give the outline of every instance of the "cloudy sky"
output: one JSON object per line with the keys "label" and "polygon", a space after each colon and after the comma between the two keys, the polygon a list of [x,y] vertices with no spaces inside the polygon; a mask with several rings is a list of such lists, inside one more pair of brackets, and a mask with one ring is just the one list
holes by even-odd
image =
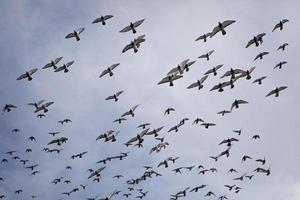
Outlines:
{"label": "cloudy sky", "polygon": [[[13,0],[0,2],[1,19],[0,44],[2,48],[0,59],[0,106],[11,103],[19,107],[9,113],[5,113],[0,116],[1,133],[0,140],[0,159],[8,159],[8,163],[0,165],[0,175],[4,180],[0,185],[0,195],[5,195],[7,199],[29,199],[32,194],[41,199],[84,199],[98,195],[103,198],[115,189],[123,191],[113,199],[124,199],[123,194],[128,192],[126,181],[140,176],[144,173],[143,165],[149,165],[164,176],[149,179],[136,186],[150,192],[144,199],[169,199],[171,195],[185,188],[205,184],[206,188],[196,193],[189,193],[185,199],[201,199],[209,191],[213,191],[217,196],[226,195],[230,199],[255,199],[292,200],[300,198],[300,181],[299,168],[300,162],[298,125],[300,76],[297,59],[299,45],[299,2],[295,0],[288,1],[198,1],[194,0],[182,1],[139,1],[135,0],[97,1],[72,0],[36,1]],[[122,144],[142,131],[136,125],[147,122],[151,123],[151,129],[165,126],[160,133],[170,145],[159,153],[149,154],[149,149],[159,142],[151,136],[146,137],[142,148],[128,147]],[[219,77],[231,68],[249,69],[255,65],[251,80],[242,79],[237,81],[233,90],[226,88],[223,93],[209,91],[213,85],[223,81]],[[175,81],[173,87],[157,84],[169,70],[185,59],[196,61],[182,79]],[[99,183],[86,179],[89,175],[86,169],[102,167],[96,161],[128,151],[130,156],[121,161],[115,160],[107,164]],[[62,136],[70,138],[60,154],[42,152],[43,147],[60,148],[46,144],[54,138],[46,133],[60,131]],[[219,33],[205,43],[194,40],[199,36],[212,30],[219,21],[237,20],[226,28],[227,33],[224,37]],[[75,60],[68,73],[56,73],[51,69],[41,69],[45,64],[58,56],[63,56],[62,63]],[[236,137],[240,140],[231,148],[231,156],[215,162],[208,156],[217,156],[226,146],[218,146],[219,142],[230,137]],[[187,86],[201,78],[208,69],[219,64],[224,64],[216,76],[209,76],[201,90],[187,90]],[[27,103],[41,100],[56,102],[49,108],[45,118],[39,119]],[[175,167],[201,165],[208,169],[215,167],[219,172],[198,175],[198,170],[184,171],[181,176],[171,171]],[[31,176],[31,171],[5,153],[16,149],[16,155],[29,161],[29,165],[38,164],[39,175]],[[142,43],[137,54],[132,51],[121,53],[124,46],[136,37],[146,34],[146,42]],[[98,135],[110,129],[121,131],[115,143],[95,141]],[[250,103],[223,117],[215,113],[229,108],[235,99],[244,99]],[[111,122],[136,104],[140,104],[134,118],[129,117],[122,125]],[[271,176],[253,173],[254,169],[260,165],[253,160],[266,157],[265,169],[271,166]],[[245,48],[246,43],[258,33],[266,33],[263,44],[258,47]],[[137,28],[137,34],[118,32],[130,23],[145,18],[144,24]],[[40,68],[30,82],[26,80],[15,81],[19,75],[34,67]],[[86,28],[79,41],[64,38],[68,33],[80,27]],[[168,168],[156,168],[159,162],[171,156],[181,158]],[[101,71],[115,63],[122,63],[114,70],[114,76],[99,78]],[[277,86],[289,86],[278,98],[264,96]],[[108,14],[115,16],[104,26],[90,23],[96,18]],[[198,117],[217,125],[207,129],[199,125],[192,125],[192,121]],[[176,132],[167,133],[168,129],[186,117],[191,119]],[[106,97],[120,90],[125,90],[117,103],[105,101]],[[235,184],[243,188],[238,195],[228,191],[223,184]],[[285,18],[290,20],[284,27],[283,31],[272,31],[275,24]],[[231,180],[244,173],[254,174],[253,179],[240,182]],[[74,193],[69,197],[62,195],[81,184],[87,185],[87,189]],[[60,177],[71,180],[70,184],[51,184],[52,179]],[[215,50],[209,61],[197,57],[211,50]],[[70,160],[70,156],[85,151],[89,152],[81,159]],[[252,61],[262,51],[271,52],[262,60]],[[262,85],[252,84],[253,79],[267,75]],[[289,62],[280,70],[272,68],[281,61]],[[290,44],[285,51],[277,51],[278,46],[286,42]],[[176,109],[172,114],[164,116],[164,110],[170,106]],[[56,122],[69,117],[73,123],[61,125]],[[252,160],[241,163],[242,155],[252,156]],[[261,135],[261,140],[250,140],[255,133]],[[240,137],[231,131],[235,129],[243,129]],[[117,180],[111,177],[120,173],[125,177]],[[226,173],[231,168],[235,168],[239,174]],[[139,192],[133,191],[130,199],[135,199]],[[11,131],[17,127],[21,132],[14,135]],[[34,136],[38,142],[28,141],[29,136]],[[18,189],[24,190],[19,196],[13,193]],[[25,153],[26,148],[31,148],[33,153]],[[71,171],[64,169],[68,165],[73,166]]]}

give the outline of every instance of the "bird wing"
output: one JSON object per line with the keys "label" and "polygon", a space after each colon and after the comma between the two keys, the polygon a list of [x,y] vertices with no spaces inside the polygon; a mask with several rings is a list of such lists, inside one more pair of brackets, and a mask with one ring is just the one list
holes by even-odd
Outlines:
{"label": "bird wing", "polygon": [[109,67],[111,70],[115,69],[119,64],[120,66],[120,63],[115,63],[117,64],[114,64]]}
{"label": "bird wing", "polygon": [[117,91],[116,96],[118,96],[123,93],[123,90],[118,92]]}
{"label": "bird wing", "polygon": [[29,77],[27,75],[27,74],[23,74],[21,75],[16,79],[19,80]]}
{"label": "bird wing", "polygon": [[71,61],[65,64],[66,68],[67,67],[71,66],[74,62],[75,61]]}
{"label": "bird wing", "polygon": [[198,86],[198,82],[194,82],[196,83],[193,83],[186,88],[189,89],[190,89]]}
{"label": "bird wing", "polygon": [[103,16],[104,20],[107,20],[113,17],[113,15],[107,15]]}
{"label": "bird wing", "polygon": [[57,72],[61,71],[65,69],[65,66],[64,65],[60,67],[55,70],[55,72]]}
{"label": "bird wing", "polygon": [[279,87],[278,90],[281,91],[287,88],[287,86],[281,86],[283,87]]}
{"label": "bird wing", "polygon": [[86,28],[78,28],[76,31],[78,35],[82,33],[85,29]]}
{"label": "bird wing", "polygon": [[67,38],[65,39],[75,37],[75,33],[73,32],[71,33],[70,33],[64,37]]}
{"label": "bird wing", "polygon": [[46,107],[48,107],[54,103],[55,102],[48,102],[43,105]]}
{"label": "bird wing", "polygon": [[254,43],[254,39],[252,39],[247,43],[246,48],[247,48]]}
{"label": "bird wing", "polygon": [[145,19],[141,19],[143,20],[139,20],[134,23],[133,24],[133,25],[135,28],[142,24],[143,23]]}
{"label": "bird wing", "polygon": [[114,98],[113,94],[112,96],[108,96],[105,100],[115,99]]}
{"label": "bird wing", "polygon": [[127,45],[126,45],[122,51],[122,53],[123,53],[132,48],[133,48],[132,44],[131,43]]}
{"label": "bird wing", "polygon": [[208,75],[205,76],[200,79],[200,83],[203,83],[208,77]]}
{"label": "bird wing", "polygon": [[211,39],[215,34],[219,32],[220,30],[219,26],[218,26],[214,27],[214,28],[211,33],[210,36]]}
{"label": "bird wing", "polygon": [[236,21],[234,20],[227,20],[223,22],[222,25],[224,28],[234,23]]}
{"label": "bird wing", "polygon": [[59,57],[53,60],[55,61],[52,61],[56,64],[64,57]]}
{"label": "bird wing", "polygon": [[108,72],[108,70],[106,69],[103,71],[102,72],[99,77],[100,78],[107,74]]}
{"label": "bird wing", "polygon": [[130,26],[126,26],[126,27],[119,31],[122,32],[127,32],[131,30],[131,27]]}

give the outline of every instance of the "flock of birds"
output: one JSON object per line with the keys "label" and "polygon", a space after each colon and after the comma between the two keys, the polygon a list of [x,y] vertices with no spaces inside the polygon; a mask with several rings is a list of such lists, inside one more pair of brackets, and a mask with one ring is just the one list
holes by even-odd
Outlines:
{"label": "flock of birds", "polygon": [[[124,191],[116,189],[107,194],[98,195],[94,197],[86,197],[87,200],[109,200],[117,198],[122,199],[131,198],[144,199],[151,193],[149,190],[138,188],[140,183],[152,178],[164,176],[159,170],[162,168],[173,168],[169,170],[175,174],[194,173],[201,175],[209,173],[217,173],[219,169],[196,164],[185,166],[176,166],[176,161],[181,157],[173,157],[169,156],[160,162],[155,166],[143,166],[144,172],[136,177],[125,177],[126,170],[123,174],[116,174],[113,178],[122,180],[126,179],[124,184],[128,184],[128,190]],[[228,169],[228,173],[233,174],[232,180],[232,184],[224,184],[224,187],[228,190],[228,194],[218,194],[211,189],[209,185],[203,184],[192,186],[188,186],[179,191],[170,194],[170,200],[176,200],[188,196],[192,193],[204,192],[201,196],[208,197],[214,197],[220,200],[229,199],[231,195],[237,194],[243,189],[239,184],[241,181],[252,180],[254,176],[262,175],[269,176],[271,173],[271,163],[265,158],[255,158],[245,154],[241,159],[242,163],[252,161],[258,166],[251,171],[245,172],[238,172],[235,168]],[[189,118],[184,118],[166,130],[163,126],[153,128],[149,122],[138,125],[139,132],[133,137],[120,143],[128,148],[142,148],[146,138],[153,137],[159,142],[149,150],[149,154],[158,153],[167,149],[170,144],[163,133],[178,132],[181,127],[188,124]],[[99,167],[87,169],[86,182],[77,185],[59,195],[59,199],[66,199],[83,190],[88,190],[90,184],[101,182],[103,176],[103,172],[108,168],[110,162],[116,160],[130,159],[130,150],[95,161]],[[252,78],[252,73],[255,69],[255,67],[248,69],[230,68],[219,78],[227,81],[221,81],[212,87],[209,91],[223,92],[227,88],[234,88],[235,84],[243,79],[248,80]],[[41,172],[36,160],[27,160],[25,155],[12,149],[3,154],[0,163],[0,167],[13,160],[19,161],[28,170],[32,176],[37,176]],[[185,73],[187,73],[196,61],[190,61],[190,59],[186,59],[170,70],[158,83],[173,86],[175,81],[183,78]],[[229,158],[234,144],[242,140],[238,137],[242,134],[242,129],[233,131],[237,136],[226,138],[219,143],[220,146],[224,146],[224,150],[214,155],[208,155],[206,159],[211,159],[216,162],[220,162],[221,159]],[[63,150],[62,146],[70,140],[63,136],[56,136],[62,134],[59,132],[48,132],[51,138],[42,150],[47,153],[61,153]],[[208,42],[211,38],[226,34],[227,29],[235,24],[236,20],[227,20],[217,24],[211,31],[202,35],[195,40],[198,41]],[[187,89],[195,89],[200,90],[204,88],[204,84],[209,76],[217,76],[224,64],[220,64],[206,71],[200,79],[190,84]],[[44,118],[54,102],[50,101],[40,100],[27,104],[35,109],[33,111],[40,118]],[[59,57],[52,60],[42,68],[45,69],[51,68],[56,72],[62,71],[66,74],[75,61],[70,61],[60,66],[59,65],[63,57]],[[115,130],[109,130],[98,135],[95,139],[96,141],[113,142],[117,142],[119,131]],[[134,39],[123,48],[122,53],[132,49],[136,54],[144,41],[145,43],[145,35],[140,35]],[[249,103],[248,101],[241,99],[235,99],[228,108],[220,111],[216,114],[223,116],[232,112],[240,107]],[[115,123],[124,123],[128,118],[136,116],[139,105],[134,105],[120,116],[112,121]],[[256,34],[246,45],[246,49],[252,46],[259,46],[263,44],[263,38],[266,37],[266,33]],[[120,31],[122,33],[128,32],[137,33],[137,28],[143,24],[146,19],[142,19],[131,23]],[[20,75],[16,80],[26,80],[31,81],[39,68],[33,68]],[[195,118],[191,124],[195,126],[200,125],[207,129],[216,125],[215,123],[201,119],[203,118]],[[68,34],[64,38],[80,40],[86,28],[79,28]],[[104,69],[100,75],[100,78],[106,75],[112,76],[120,63],[116,63]],[[64,184],[71,184],[72,180],[61,177],[54,177],[49,182],[55,185]],[[92,23],[99,23],[104,26],[114,17],[111,15],[106,15],[95,19]],[[277,86],[265,95],[278,97],[281,92],[287,88],[287,86]],[[117,102],[125,91],[121,90],[107,97],[105,100]],[[11,112],[18,107],[10,102],[3,106],[3,113],[7,113]],[[281,31],[289,20],[285,19],[275,25],[272,31]],[[84,151],[70,156],[70,159],[82,159],[89,151]],[[215,50],[212,50],[198,57],[202,59],[210,60]],[[261,60],[270,52],[259,52],[254,58],[254,60]],[[164,115],[170,115],[175,112],[175,108],[169,107],[164,111]],[[253,83],[261,84],[267,76],[256,77]],[[62,125],[73,122],[70,118],[57,121]],[[280,69],[288,62],[282,61],[275,66],[274,69]],[[284,51],[287,48],[288,42],[278,46],[278,50]],[[22,187],[14,191],[15,195],[21,195],[23,192]],[[35,136],[30,136],[28,140],[34,142],[39,142]],[[11,133],[17,134],[21,133],[21,130],[14,128]],[[251,139],[256,140],[260,139],[260,135],[255,134]],[[40,195],[33,194],[29,197],[40,199]],[[5,183],[5,179],[10,177],[0,177],[0,181]],[[0,194],[0,199],[5,199],[7,194]],[[33,149],[27,148],[25,152],[30,153]],[[66,170],[72,170],[72,166],[66,166]]]}

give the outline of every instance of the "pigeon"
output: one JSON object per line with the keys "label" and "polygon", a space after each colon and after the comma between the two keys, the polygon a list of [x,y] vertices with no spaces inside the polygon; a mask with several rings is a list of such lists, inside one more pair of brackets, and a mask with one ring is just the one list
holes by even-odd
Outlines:
{"label": "pigeon", "polygon": [[279,62],[279,63],[275,65],[274,69],[279,68],[277,69],[281,69],[283,65],[287,64],[289,62],[283,61]]}
{"label": "pigeon", "polygon": [[202,41],[207,42],[208,37],[212,34],[211,33],[208,33],[204,34],[198,37],[195,41],[204,40]]}
{"label": "pigeon", "polygon": [[262,79],[263,81],[266,77],[267,79],[267,76],[263,76],[261,77],[256,79],[252,82],[255,83],[262,84]]}
{"label": "pigeon", "polygon": [[118,91],[118,92],[106,98],[105,100],[109,100],[114,99],[115,102],[119,101],[118,100],[118,96],[122,94],[124,92],[122,91]]}
{"label": "pigeon", "polygon": [[56,69],[55,68],[55,72],[64,71],[64,73],[70,72],[69,71],[69,69],[68,69],[74,62],[75,61],[71,61],[67,63],[60,67]]}
{"label": "pigeon", "polygon": [[141,19],[143,20],[139,20],[135,22],[134,23],[130,22],[130,25],[127,26],[120,31],[122,33],[126,32],[131,31],[135,34],[136,32],[136,28],[142,24],[145,20],[146,19]]}
{"label": "pigeon", "polygon": [[10,112],[14,109],[18,107],[12,104],[5,104],[2,110],[4,111],[2,112]]}
{"label": "pigeon", "polygon": [[48,107],[54,103],[55,102],[48,102],[44,104],[43,103],[40,107],[39,105],[34,112],[35,113],[42,111],[44,111],[44,113],[48,112]]}
{"label": "pigeon", "polygon": [[79,29],[75,30],[71,33],[70,33],[65,37],[66,39],[74,37],[76,38],[76,41],[79,41],[80,39],[79,35],[86,29],[84,28],[77,28]]}
{"label": "pigeon", "polygon": [[167,108],[164,113],[164,115],[169,115],[171,111],[175,111],[175,109],[171,107],[169,108]]}
{"label": "pigeon", "polygon": [[267,98],[269,96],[275,94],[275,97],[278,97],[279,96],[279,92],[286,89],[288,87],[286,86],[282,86],[278,88],[279,87],[277,87],[266,95]]}
{"label": "pigeon", "polygon": [[273,30],[271,31],[273,32],[277,29],[279,28],[279,30],[283,30],[283,24],[287,23],[288,22],[290,21],[288,19],[284,19],[282,20],[274,26]]}
{"label": "pigeon", "polygon": [[120,65],[120,63],[115,63],[117,64],[114,64],[109,67],[103,71],[102,72],[100,76],[98,77],[100,78],[107,74],[109,74],[109,76],[113,76],[113,72],[112,72],[116,67]]}
{"label": "pigeon", "polygon": [[247,48],[253,44],[255,44],[256,47],[263,43],[263,37],[267,34],[263,33],[260,33],[262,34],[259,34],[253,37],[253,39],[252,39],[247,43],[246,48]]}
{"label": "pigeon", "polygon": [[262,52],[258,54],[254,59],[254,61],[258,59],[258,57],[261,61],[262,60],[264,56],[269,54],[269,52]]}
{"label": "pigeon", "polygon": [[33,74],[37,72],[38,68],[34,68],[28,71],[25,71],[25,73],[19,76],[17,79],[18,80],[26,79],[26,77],[28,81],[31,81],[33,79],[32,76]]}
{"label": "pigeon", "polygon": [[136,38],[128,44],[123,48],[122,53],[124,53],[130,49],[133,49],[135,54],[136,53],[137,53],[141,43],[146,41],[145,36],[146,35],[142,35]]}
{"label": "pigeon", "polygon": [[284,51],[286,47],[287,45],[288,47],[288,43],[285,43],[281,45],[277,48],[277,50],[281,50]]}
{"label": "pigeon", "polygon": [[55,58],[55,59],[50,61],[50,63],[48,63],[42,68],[45,69],[53,67],[55,71],[56,68],[57,70],[57,65],[63,57],[57,57],[59,58]]}
{"label": "pigeon", "polygon": [[205,54],[199,56],[198,58],[206,58],[207,62],[210,58],[210,55],[215,51],[213,50],[210,51]]}
{"label": "pigeon", "polygon": [[92,23],[93,24],[102,22],[101,23],[102,25],[106,25],[106,20],[107,20],[113,17],[113,15],[106,15],[102,16],[98,18],[95,19]]}
{"label": "pigeon", "polygon": [[207,79],[208,75],[207,75],[203,77],[199,80],[196,81],[198,82],[193,83],[186,88],[189,89],[197,87],[198,89],[199,90],[203,88],[205,86],[202,85],[205,80]]}
{"label": "pigeon", "polygon": [[225,21],[221,22],[223,23],[219,22],[218,24],[212,31],[210,35],[210,39],[212,37],[220,31],[221,31],[222,35],[226,35],[226,33],[225,28],[230,25],[236,22],[234,21],[236,20],[227,20]]}
{"label": "pigeon", "polygon": [[231,112],[233,108],[237,108],[235,109],[239,108],[240,103],[241,104],[246,104],[250,103],[244,100],[240,99],[241,100],[236,100],[232,103],[231,110]]}
{"label": "pigeon", "polygon": [[134,113],[135,109],[140,105],[136,105],[131,108],[130,109],[130,110],[122,114],[121,117],[126,117],[124,116],[131,115],[133,117],[134,117]]}
{"label": "pigeon", "polygon": [[213,68],[208,70],[208,71],[203,74],[206,75],[210,75],[208,74],[213,73],[214,76],[218,75],[217,74],[217,70],[221,68],[223,65],[224,64],[219,64],[221,65],[218,65],[214,67]]}
{"label": "pigeon", "polygon": [[183,77],[182,75],[178,75],[177,73],[173,74],[172,74],[165,77],[159,82],[158,81],[158,85],[166,83],[170,83],[169,84],[170,87],[174,86],[174,82],[173,84],[174,81]]}

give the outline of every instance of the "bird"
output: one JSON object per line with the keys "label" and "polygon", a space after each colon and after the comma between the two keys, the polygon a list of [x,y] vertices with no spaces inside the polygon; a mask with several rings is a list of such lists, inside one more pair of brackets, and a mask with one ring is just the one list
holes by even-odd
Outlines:
{"label": "bird", "polygon": [[223,185],[229,189],[229,191],[230,191],[237,185]]}
{"label": "bird", "polygon": [[262,60],[264,56],[269,54],[269,52],[262,52],[258,54],[254,59],[254,61],[258,59],[258,57],[261,61]]}
{"label": "bird", "polygon": [[260,139],[260,136],[258,135],[254,135],[253,134],[252,139]]}
{"label": "bird", "polygon": [[123,122],[121,121],[126,121],[128,119],[124,118],[118,118],[114,120],[113,119],[113,123],[119,122],[117,123],[121,124]]}
{"label": "bird", "polygon": [[210,55],[215,51],[213,50],[212,50],[208,52],[199,56],[198,58],[206,58],[207,62],[210,58]]}
{"label": "bird", "polygon": [[223,65],[224,64],[219,64],[221,65],[218,65],[214,67],[211,69],[210,69],[203,74],[206,75],[210,75],[208,74],[213,73],[214,76],[218,75],[217,74],[217,70],[221,68]]}
{"label": "bird", "polygon": [[33,79],[32,76],[33,74],[37,72],[38,68],[34,68],[32,69],[28,70],[30,71],[25,71],[25,73],[19,76],[17,79],[18,80],[26,79],[26,77],[28,81],[31,81]]}
{"label": "bird", "polygon": [[40,107],[39,105],[34,112],[35,113],[42,111],[44,111],[44,113],[48,112],[48,107],[53,104],[55,103],[53,102],[48,102],[44,104],[43,103]]}
{"label": "bird", "polygon": [[210,39],[211,38],[220,31],[221,31],[222,35],[226,35],[226,33],[225,28],[230,25],[236,22],[234,21],[236,20],[227,20],[225,21],[221,22],[223,23],[219,22],[218,24],[212,31],[210,35]]}
{"label": "bird", "polygon": [[122,33],[130,31],[132,31],[134,35],[136,32],[136,28],[142,24],[145,20],[146,19],[143,19],[139,20],[133,23],[131,21],[130,24],[124,28],[120,31]]}
{"label": "bird", "polygon": [[203,126],[207,129],[211,126],[216,126],[216,124],[212,123],[202,123],[201,125]]}
{"label": "bird", "polygon": [[211,34],[212,33],[208,33],[204,34],[198,37],[195,41],[203,40],[203,42],[207,42],[207,40]]}
{"label": "bird", "polygon": [[5,104],[2,110],[4,111],[2,112],[10,112],[14,109],[18,107],[12,104]]}
{"label": "bird", "polygon": [[36,141],[35,137],[33,136],[31,136],[27,139],[31,141]]}
{"label": "bird", "polygon": [[134,116],[134,112],[139,105],[138,103],[137,105],[136,105],[129,109],[130,110],[126,112],[121,115],[121,117],[126,117],[124,116],[131,115],[133,118]]}
{"label": "bird", "polygon": [[80,37],[78,36],[86,29],[84,28],[77,28],[79,29],[75,30],[67,35],[66,35],[65,39],[66,37],[66,39],[74,37],[76,38],[76,41],[80,41]]}
{"label": "bird", "polygon": [[287,19],[282,19],[284,20],[280,20],[280,22],[275,25],[272,31],[273,32],[277,29],[279,28],[279,30],[283,30],[283,25],[288,22],[290,21]]}
{"label": "bird", "polygon": [[54,136],[60,133],[61,132],[49,132],[48,134],[52,135],[53,136]]}
{"label": "bird", "polygon": [[236,79],[236,75],[239,74],[245,73],[245,71],[240,69],[234,69],[232,68],[229,70],[223,75],[220,77],[223,78],[229,76],[230,76],[230,79],[235,81]]}
{"label": "bird", "polygon": [[52,60],[43,67],[43,69],[52,68],[52,66],[55,71],[57,68],[57,64],[61,61],[63,57],[59,57],[55,58],[54,60]]}
{"label": "bird", "polygon": [[281,69],[283,65],[287,64],[289,62],[283,61],[279,62],[279,63],[275,65],[274,69],[279,68],[277,69]]}
{"label": "bird", "polygon": [[236,134],[241,135],[242,131],[242,129],[238,129],[240,130],[233,130],[233,132],[238,133]]}
{"label": "bird", "polygon": [[203,77],[199,80],[196,81],[198,82],[193,83],[186,88],[189,89],[197,87],[198,89],[199,90],[203,88],[205,86],[202,85],[205,80],[207,79],[208,75],[207,75]]}
{"label": "bird", "polygon": [[14,129],[13,128],[12,133],[20,133],[20,130],[16,128],[17,129]]}
{"label": "bird", "polygon": [[290,45],[287,43],[285,43],[281,45],[277,48],[277,50],[281,50],[284,51],[286,47],[286,46]]}
{"label": "bird", "polygon": [[261,77],[256,79],[252,82],[255,83],[262,84],[262,79],[263,81],[266,77],[267,79],[267,76],[263,76]]}
{"label": "bird", "polygon": [[247,48],[253,44],[255,44],[256,47],[263,43],[263,37],[267,34],[263,33],[260,33],[262,34],[259,34],[253,37],[253,39],[252,39],[247,43],[246,48]]}
{"label": "bird", "polygon": [[232,168],[227,172],[233,173],[233,172],[237,173],[237,171],[233,168]]}
{"label": "bird", "polygon": [[242,158],[242,162],[246,161],[248,159],[252,159],[250,156],[246,155],[245,154]]}
{"label": "bird", "polygon": [[193,124],[198,124],[199,122],[203,122],[204,124],[204,120],[203,120],[200,118],[196,118],[193,122]]}
{"label": "bird", "polygon": [[167,74],[167,75],[171,75],[176,73],[183,74],[185,67],[188,63],[189,61],[189,59],[186,59],[184,60],[179,64],[175,67],[170,70]]}
{"label": "bird", "polygon": [[55,68],[55,72],[64,71],[64,73],[65,73],[69,72],[69,68],[72,64],[73,66],[74,61],[71,61],[63,65],[56,69]]}
{"label": "bird", "polygon": [[116,103],[118,100],[118,96],[119,96],[125,91],[122,90],[120,91],[119,91],[112,95],[107,97],[105,100],[110,100],[113,99]]}
{"label": "bird", "polygon": [[231,113],[231,111],[227,110],[223,110],[217,113],[218,114],[224,116],[226,114]]}
{"label": "bird", "polygon": [[259,162],[263,165],[266,163],[266,159],[264,158],[262,159],[257,159],[254,161]]}
{"label": "bird", "polygon": [[170,111],[175,111],[175,109],[171,107],[169,108],[167,108],[164,113],[164,115],[168,115],[172,112]]}
{"label": "bird", "polygon": [[116,67],[120,65],[120,63],[117,63],[112,65],[108,67],[106,67],[108,68],[103,71],[102,72],[99,77],[100,78],[107,74],[109,74],[109,76],[113,76],[113,72],[112,72]]}
{"label": "bird", "polygon": [[101,22],[102,25],[106,25],[106,21],[109,19],[113,18],[113,15],[103,15],[105,16],[100,16],[102,17],[97,18],[94,20],[93,20],[92,24],[99,23]]}
{"label": "bird", "polygon": [[123,48],[122,53],[124,53],[130,49],[133,49],[134,53],[137,53],[138,51],[139,46],[140,48],[140,44],[146,41],[145,36],[146,35],[141,35],[139,36],[132,41]]}
{"label": "bird", "polygon": [[46,117],[46,115],[44,114],[38,114],[37,117],[40,118]]}
{"label": "bird", "polygon": [[269,92],[266,96],[267,97],[275,94],[275,97],[279,97],[279,95],[280,91],[284,90],[288,87],[286,86],[280,86],[282,87],[277,87],[273,90]]}
{"label": "bird", "polygon": [[250,103],[244,100],[240,99],[239,100],[235,100],[232,104],[231,106],[231,110],[232,112],[233,108],[237,108],[235,109],[239,108],[240,103],[241,104],[246,104]]}
{"label": "bird", "polygon": [[174,83],[173,82],[178,79],[182,78],[184,76],[177,74],[179,73],[173,73],[175,74],[168,75],[165,77],[159,82],[158,81],[158,85],[166,83],[170,83],[169,84],[170,87],[174,86]]}
{"label": "bird", "polygon": [[236,77],[238,79],[244,77],[246,77],[246,81],[247,80],[251,79],[251,73],[254,71],[255,67],[253,67],[248,70],[241,72],[241,74],[240,75]]}
{"label": "bird", "polygon": [[141,124],[136,127],[139,128],[145,129],[146,127],[152,125],[149,123],[143,123],[145,124]]}

